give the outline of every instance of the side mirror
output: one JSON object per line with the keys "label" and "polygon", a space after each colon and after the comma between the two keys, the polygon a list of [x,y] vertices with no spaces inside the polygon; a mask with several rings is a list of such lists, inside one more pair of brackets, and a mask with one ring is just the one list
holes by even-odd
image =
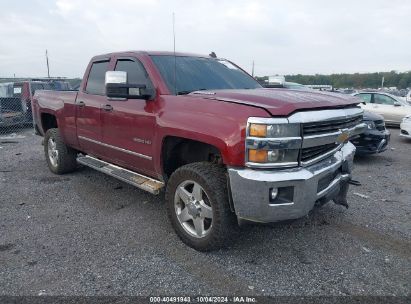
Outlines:
{"label": "side mirror", "polygon": [[129,84],[127,81],[127,72],[121,71],[107,71],[105,75],[106,96],[109,98],[139,99],[149,100],[153,98],[155,94],[154,89],[147,88],[145,84]]}
{"label": "side mirror", "polygon": [[403,105],[401,104],[403,103],[401,103],[397,101],[395,103],[394,101],[394,106],[398,107]]}

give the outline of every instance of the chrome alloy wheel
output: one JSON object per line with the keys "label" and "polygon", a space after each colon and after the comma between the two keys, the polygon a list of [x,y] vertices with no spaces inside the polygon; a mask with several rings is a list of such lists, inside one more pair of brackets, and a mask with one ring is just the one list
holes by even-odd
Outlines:
{"label": "chrome alloy wheel", "polygon": [[213,219],[213,211],[208,196],[202,187],[196,182],[191,180],[187,180],[179,184],[179,185],[176,189],[174,197],[174,205],[177,218],[180,224],[189,235],[196,238],[202,238],[208,235],[211,231]]}
{"label": "chrome alloy wheel", "polygon": [[51,136],[48,141],[48,154],[49,160],[51,164],[53,167],[57,167],[58,163],[58,153],[56,141]]}

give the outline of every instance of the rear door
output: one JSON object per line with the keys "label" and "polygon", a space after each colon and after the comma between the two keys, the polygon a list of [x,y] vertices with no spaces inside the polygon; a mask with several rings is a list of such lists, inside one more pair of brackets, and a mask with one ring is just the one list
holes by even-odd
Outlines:
{"label": "rear door", "polygon": [[[111,158],[110,161],[121,166],[155,177],[154,168],[154,164],[152,159],[153,151],[152,143],[154,135],[154,129],[156,121],[155,111],[156,105],[156,100],[149,101],[140,99],[110,99],[102,107],[101,115],[102,119],[102,139],[105,144],[105,154]],[[127,72],[128,83],[133,84],[143,84],[149,87],[153,87],[152,83],[143,65],[137,58],[131,57],[119,57],[115,59],[115,66],[114,70]]]}
{"label": "rear door", "polygon": [[105,95],[105,72],[109,69],[110,59],[108,58],[104,60],[94,61],[88,69],[89,72],[86,84],[79,92],[76,101],[76,125],[79,144],[83,152],[94,155],[99,156],[103,155],[102,133],[101,124],[101,116],[100,114],[102,106],[107,103],[107,98]]}
{"label": "rear door", "polygon": [[377,113],[383,116],[388,123],[397,123],[399,124],[401,120],[405,115],[401,106],[395,106],[395,104],[396,100],[391,97],[387,95],[376,93],[374,93],[374,106],[376,110],[376,114]]}

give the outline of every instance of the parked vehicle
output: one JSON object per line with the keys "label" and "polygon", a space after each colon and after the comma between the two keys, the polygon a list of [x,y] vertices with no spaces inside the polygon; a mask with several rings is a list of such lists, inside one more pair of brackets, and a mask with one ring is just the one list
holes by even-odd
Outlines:
{"label": "parked vehicle", "polygon": [[23,108],[23,104],[19,98],[14,97],[13,88],[13,83],[1,83],[0,86],[0,127],[6,127],[22,125],[25,121],[25,117]]}
{"label": "parked vehicle", "polygon": [[256,80],[230,61],[206,56],[164,52],[125,52],[96,56],[89,62],[79,92],[36,91],[33,102],[33,111],[36,128],[44,138],[44,150],[47,163],[52,173],[61,174],[75,170],[78,162],[155,194],[165,189],[167,212],[173,227],[182,241],[198,250],[210,250],[221,246],[230,238],[233,225],[248,222],[273,222],[305,216],[316,204],[320,205],[332,200],[337,204],[348,206],[346,201],[355,149],[348,139],[363,132],[362,113],[358,99],[345,95],[323,94],[319,92],[264,89]]}
{"label": "parked vehicle", "polygon": [[344,89],[339,89],[338,92],[345,94],[353,94],[358,93],[358,90],[351,88],[348,88]]}
{"label": "parked vehicle", "polygon": [[34,79],[30,80],[24,81],[14,83],[14,98],[20,98],[23,106],[23,110],[25,117],[25,123],[33,123],[32,113],[32,109],[31,105],[34,93],[38,90],[49,90],[64,91],[71,90],[70,84],[66,81],[62,80],[50,79]]}
{"label": "parked vehicle", "polygon": [[313,90],[301,84],[293,82],[289,82],[285,81],[285,77],[276,75],[277,76],[269,76],[267,82],[261,83],[262,86],[266,88],[284,88],[298,90]]}
{"label": "parked vehicle", "polygon": [[400,135],[404,137],[411,138],[411,115],[409,115],[404,118],[403,119],[400,126]]}
{"label": "parked vehicle", "polygon": [[287,82],[285,81],[281,83],[271,84],[265,84],[264,87],[267,88],[284,88],[296,90],[302,90],[306,91],[313,90],[301,84],[293,82]]}
{"label": "parked vehicle", "polygon": [[385,128],[385,124],[384,119],[381,115],[375,114],[371,112],[365,111],[363,117],[363,121],[366,125],[364,132],[355,138],[350,141],[356,146],[356,154],[359,155],[371,154],[384,152],[387,148],[390,140],[390,132]]}
{"label": "parked vehicle", "polygon": [[[390,133],[385,127],[384,118],[380,115],[365,111],[363,117],[363,122],[366,126],[363,133],[350,140],[356,147],[356,154],[361,155],[379,153],[386,151],[390,138]],[[267,87],[276,88],[283,88],[307,90],[312,90],[300,84],[296,83],[290,83],[283,81],[285,82],[269,86]]]}
{"label": "parked vehicle", "polygon": [[411,89],[410,89],[407,94],[405,98],[406,102],[410,105],[411,105]]}
{"label": "parked vehicle", "polygon": [[364,110],[372,112],[383,116],[386,124],[388,125],[399,126],[403,118],[407,115],[411,115],[411,106],[408,105],[398,97],[384,92],[368,92],[361,92],[353,95],[362,99],[363,103],[362,102],[361,106]]}

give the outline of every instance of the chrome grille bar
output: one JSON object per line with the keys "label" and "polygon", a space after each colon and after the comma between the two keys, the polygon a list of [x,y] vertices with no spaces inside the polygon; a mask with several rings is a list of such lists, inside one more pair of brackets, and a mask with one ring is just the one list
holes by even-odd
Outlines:
{"label": "chrome grille bar", "polygon": [[353,117],[351,118],[345,119],[341,119],[329,121],[324,122],[310,123],[303,124],[303,134],[304,136],[334,132],[338,131],[338,130],[347,128],[351,128],[355,126],[360,123],[361,123],[362,119],[361,117]]}

